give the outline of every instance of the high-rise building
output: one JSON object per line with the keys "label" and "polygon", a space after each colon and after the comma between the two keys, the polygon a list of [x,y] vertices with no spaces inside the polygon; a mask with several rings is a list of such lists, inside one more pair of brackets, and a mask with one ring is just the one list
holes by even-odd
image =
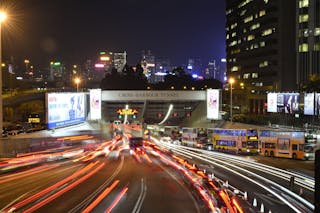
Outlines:
{"label": "high-rise building", "polygon": [[167,72],[171,72],[172,70],[171,64],[169,59],[168,58],[160,57],[158,58],[156,58],[155,71],[155,82],[153,83],[163,82],[164,80],[165,75],[166,77]]}
{"label": "high-rise building", "polygon": [[260,113],[264,112],[264,104],[266,100],[266,91],[278,91],[293,90],[297,89],[295,40],[296,30],[296,4],[295,0],[226,0],[226,28],[227,78],[233,77],[236,81],[233,85],[234,89],[239,88],[240,83],[242,88],[245,87],[248,93],[246,103],[247,111],[251,112]]}
{"label": "high-rise building", "polygon": [[310,75],[315,74],[320,74],[320,0],[296,0],[296,15],[297,13],[296,22],[296,34],[297,38],[296,40],[297,54],[297,83],[300,85],[308,81]]}
{"label": "high-rise building", "polygon": [[195,75],[204,77],[205,75],[205,71],[204,71],[202,66],[202,62],[200,58],[189,58],[187,62],[187,73],[190,75]]}
{"label": "high-rise building", "polygon": [[155,56],[152,54],[150,50],[146,51],[142,51],[141,65],[144,70],[144,74],[145,74],[147,78],[149,83],[155,83]]}
{"label": "high-rise building", "polygon": [[127,62],[127,54],[125,50],[122,54],[122,52],[117,53],[113,53],[112,63],[114,68],[116,68],[118,72],[122,72],[123,69]]}

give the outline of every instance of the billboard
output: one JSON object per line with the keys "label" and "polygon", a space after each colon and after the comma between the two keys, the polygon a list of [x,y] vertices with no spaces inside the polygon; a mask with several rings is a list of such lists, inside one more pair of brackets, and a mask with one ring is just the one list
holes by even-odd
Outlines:
{"label": "billboard", "polygon": [[267,112],[277,112],[277,93],[268,93],[267,96]]}
{"label": "billboard", "polygon": [[47,128],[54,128],[66,126],[74,124],[81,122],[85,120],[85,93],[46,93],[47,123]]}
{"label": "billboard", "polygon": [[90,92],[90,119],[93,120],[101,119],[101,89],[91,89]]}
{"label": "billboard", "polygon": [[268,93],[267,100],[267,106],[268,104],[267,111],[270,112],[278,112],[282,113],[291,114],[298,113],[299,111],[299,105],[300,97],[299,93]]}
{"label": "billboard", "polygon": [[315,111],[314,109],[315,109],[314,99],[315,95],[314,93],[305,93],[304,96],[304,114],[307,115],[314,115]]}
{"label": "billboard", "polygon": [[220,103],[220,90],[216,89],[208,89],[207,92],[206,102],[207,104],[207,119],[215,119],[215,120],[219,119]]}

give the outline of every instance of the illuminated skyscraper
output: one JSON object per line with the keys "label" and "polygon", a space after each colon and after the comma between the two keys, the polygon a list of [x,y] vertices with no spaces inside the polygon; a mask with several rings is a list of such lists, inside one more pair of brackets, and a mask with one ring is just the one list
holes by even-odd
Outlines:
{"label": "illuminated skyscraper", "polygon": [[246,103],[249,112],[263,113],[266,91],[276,91],[293,90],[297,89],[296,64],[296,0],[226,0],[226,33],[227,67],[227,78],[233,77],[235,79],[234,88],[238,89],[241,82],[248,93],[245,97],[247,98]]}
{"label": "illuminated skyscraper", "polygon": [[296,5],[297,20],[296,27],[296,32],[297,38],[296,42],[297,52],[297,80],[299,85],[308,81],[310,75],[315,74],[320,74],[320,0],[297,0]]}

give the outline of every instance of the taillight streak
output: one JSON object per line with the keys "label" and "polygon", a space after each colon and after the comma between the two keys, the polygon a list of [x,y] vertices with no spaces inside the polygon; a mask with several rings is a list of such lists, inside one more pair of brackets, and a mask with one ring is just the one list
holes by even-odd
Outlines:
{"label": "taillight streak", "polygon": [[115,180],[111,186],[106,188],[90,205],[85,209],[81,212],[85,213],[88,213],[94,209],[109,193],[113,190],[120,181],[118,180],[116,180],[116,182]]}
{"label": "taillight streak", "polygon": [[30,208],[22,212],[26,213],[33,212],[43,206],[50,202],[56,198],[60,196],[66,192],[70,190],[79,184],[86,180],[101,169],[105,164],[106,163],[102,163],[96,168],[87,174],[76,181],[67,186],[63,189],[52,195],[43,200]]}

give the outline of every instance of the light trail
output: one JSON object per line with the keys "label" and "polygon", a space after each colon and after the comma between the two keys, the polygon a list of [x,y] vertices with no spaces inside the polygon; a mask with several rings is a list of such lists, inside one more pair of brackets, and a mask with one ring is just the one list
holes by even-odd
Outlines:
{"label": "light trail", "polygon": [[[235,171],[235,170],[222,165],[223,164],[225,164],[233,168],[235,168],[253,176],[270,184],[275,186],[288,194],[289,194],[294,197],[309,208],[313,210],[314,210],[314,205],[289,190],[274,182],[268,179],[263,177],[243,168],[234,166],[233,164],[229,164],[221,160],[215,159],[211,157],[208,157],[204,158],[190,151],[186,150],[182,150],[180,149],[180,152],[185,155],[188,155],[201,160],[220,167],[248,180],[249,181],[259,186],[272,194],[296,212],[301,213],[302,213],[302,211],[298,209],[291,203],[285,198],[274,191],[270,189],[270,187],[264,185],[259,182],[254,180],[249,177],[244,175],[239,172]],[[171,149],[178,151],[179,151],[179,149],[175,148],[171,146]],[[213,162],[212,160],[218,161],[220,163]],[[169,145],[165,144],[161,144],[168,147]]]}
{"label": "light trail", "polygon": [[111,205],[112,206],[110,206],[106,209],[105,213],[110,213],[112,210],[118,203],[124,195],[128,190],[128,187],[125,187],[118,195]]}
{"label": "light trail", "polygon": [[111,186],[106,188],[89,206],[82,211],[84,213],[88,213],[92,211],[108,194],[117,186],[120,181],[118,180],[116,180],[116,182],[115,180]]}
{"label": "light trail", "polygon": [[22,212],[25,213],[30,213],[35,211],[53,200],[70,190],[76,186],[83,182],[89,178],[101,169],[105,164],[106,163],[102,163],[93,170],[87,174],[76,181],[67,186],[63,189],[50,196],[38,203],[28,209]]}

